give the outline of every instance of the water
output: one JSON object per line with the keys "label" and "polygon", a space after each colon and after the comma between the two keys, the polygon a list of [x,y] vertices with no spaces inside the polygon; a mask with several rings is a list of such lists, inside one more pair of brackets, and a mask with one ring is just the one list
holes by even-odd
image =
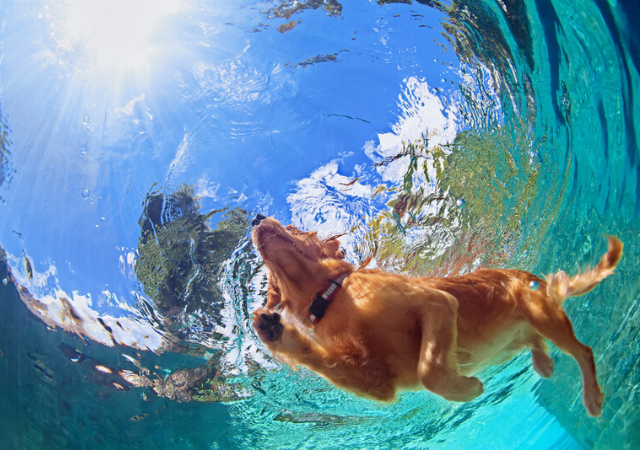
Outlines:
{"label": "water", "polygon": [[[640,14],[635,2],[582,1],[328,2],[95,1],[93,10],[81,1],[53,2],[29,0],[0,3],[0,308],[0,431],[4,448],[635,448],[640,444],[638,340],[640,309],[637,242],[639,231],[638,70],[640,38],[634,26]],[[604,233],[617,235],[626,245],[618,271],[590,294],[564,304],[579,338],[594,349],[599,379],[606,396],[602,418],[592,420],[584,412],[577,364],[554,349],[555,375],[544,382],[533,372],[528,354],[480,373],[487,393],[469,404],[452,404],[426,392],[406,393],[389,405],[358,399],[304,370],[295,372],[274,362],[250,328],[251,312],[265,302],[267,275],[248,238],[249,220],[258,212],[327,236],[339,233],[348,260],[415,275],[462,273],[480,267],[513,267],[543,274],[561,269],[572,273],[595,263],[605,249]]]}

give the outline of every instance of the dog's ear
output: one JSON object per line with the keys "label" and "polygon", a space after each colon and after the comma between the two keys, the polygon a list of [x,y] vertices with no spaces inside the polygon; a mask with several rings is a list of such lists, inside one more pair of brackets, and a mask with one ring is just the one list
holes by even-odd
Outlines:
{"label": "dog's ear", "polygon": [[281,354],[277,354],[273,356],[275,356],[281,361],[286,364],[290,367],[292,371],[297,371],[298,369],[293,358]]}
{"label": "dog's ear", "polygon": [[323,243],[322,250],[323,256],[334,259],[344,259],[345,255],[343,251],[342,251],[340,247],[340,243],[337,238],[330,238]]}
{"label": "dog's ear", "polygon": [[269,278],[268,299],[266,305],[266,309],[272,309],[278,306],[281,302],[281,292],[275,277],[270,273]]}
{"label": "dog's ear", "polygon": [[295,236],[298,236],[304,234],[306,233],[300,230],[296,227],[295,226],[290,224],[291,225],[287,225],[285,228],[288,232]]}

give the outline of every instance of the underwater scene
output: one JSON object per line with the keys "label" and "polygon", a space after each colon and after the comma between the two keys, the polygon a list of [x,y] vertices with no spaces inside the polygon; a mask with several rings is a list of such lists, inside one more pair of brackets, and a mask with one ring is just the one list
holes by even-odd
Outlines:
{"label": "underwater scene", "polygon": [[[640,445],[640,2],[629,0],[4,0],[0,1],[0,449],[344,449],[638,449]],[[402,392],[390,403],[358,397],[304,367],[293,370],[269,351],[253,327],[253,313],[268,302],[270,273],[251,239],[252,220],[259,214],[339,242],[347,263],[414,277],[444,277],[497,268],[525,270],[539,277],[563,271],[573,274],[593,268],[607,250],[607,235],[618,236],[625,248],[615,272],[588,293],[563,304],[578,339],[593,349],[598,380],[605,397],[601,416],[590,417],[582,402],[582,376],[576,361],[549,343],[555,371],[548,380],[535,372],[528,350],[478,373],[485,392],[470,402],[450,402],[426,390]]]}

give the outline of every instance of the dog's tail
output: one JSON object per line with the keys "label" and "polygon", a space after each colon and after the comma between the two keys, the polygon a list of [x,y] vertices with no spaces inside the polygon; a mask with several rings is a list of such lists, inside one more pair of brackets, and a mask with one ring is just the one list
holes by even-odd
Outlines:
{"label": "dog's tail", "polygon": [[548,295],[560,306],[568,297],[579,296],[585,294],[592,290],[600,281],[612,274],[616,266],[622,257],[623,249],[623,244],[616,236],[607,236],[608,242],[608,250],[594,269],[585,271],[587,272],[570,277],[563,271],[559,271],[556,275],[546,275]]}

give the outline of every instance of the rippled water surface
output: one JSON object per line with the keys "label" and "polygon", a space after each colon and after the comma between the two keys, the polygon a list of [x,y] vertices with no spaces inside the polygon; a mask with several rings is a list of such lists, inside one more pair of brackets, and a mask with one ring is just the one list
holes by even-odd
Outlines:
{"label": "rippled water surface", "polygon": [[[474,448],[638,448],[640,444],[640,392],[639,119],[640,7],[631,1],[595,0],[328,1],[61,1],[12,0],[0,2],[0,281],[0,432],[3,448]],[[294,372],[274,360],[251,328],[251,312],[265,303],[268,273],[249,239],[250,220],[257,212],[326,236],[339,235],[348,260],[411,275],[456,275],[484,267],[514,267],[542,275],[562,269],[574,273],[596,263],[606,248],[605,234],[617,235],[626,246],[617,272],[592,292],[565,305],[579,339],[594,349],[599,379],[606,396],[603,416],[595,420],[584,413],[578,364],[554,348],[555,375],[542,381],[524,353],[507,363],[481,372],[486,394],[467,404],[450,403],[425,391],[402,394],[397,402],[382,404],[346,394],[305,369]]]}

